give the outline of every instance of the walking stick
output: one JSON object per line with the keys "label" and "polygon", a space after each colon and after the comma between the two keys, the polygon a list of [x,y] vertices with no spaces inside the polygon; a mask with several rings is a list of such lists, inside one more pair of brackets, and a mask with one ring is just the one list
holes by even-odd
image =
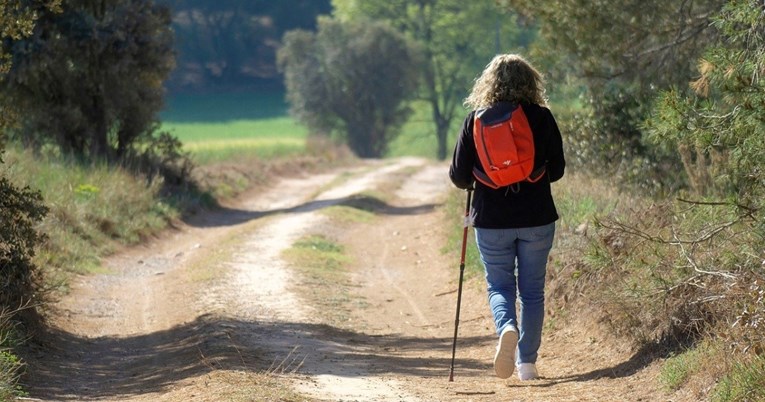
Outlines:
{"label": "walking stick", "polygon": [[462,289],[463,278],[465,265],[465,260],[469,222],[469,218],[472,190],[473,189],[467,189],[467,198],[465,210],[463,238],[462,242],[459,278],[456,313],[452,353],[449,378],[449,382],[453,382],[454,367],[459,320]]}

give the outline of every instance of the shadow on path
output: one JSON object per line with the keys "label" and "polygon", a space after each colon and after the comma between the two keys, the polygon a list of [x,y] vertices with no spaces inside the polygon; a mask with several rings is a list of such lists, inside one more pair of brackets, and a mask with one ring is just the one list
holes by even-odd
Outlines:
{"label": "shadow on path", "polygon": [[[255,372],[275,371],[277,366],[280,372],[296,372],[309,375],[331,374],[346,377],[392,375],[423,377],[448,377],[452,338],[418,338],[396,335],[372,336],[323,325],[276,322],[253,322],[237,319],[204,315],[191,322],[155,333],[124,337],[89,338],[53,329],[26,348],[22,356],[29,364],[23,383],[31,397],[59,400],[124,397],[164,391],[177,382],[216,370],[243,370]],[[472,359],[457,359],[461,377],[482,375],[486,362]],[[459,338],[461,348],[494,342],[493,336]]]}
{"label": "shadow on path", "polygon": [[647,344],[642,347],[628,359],[614,366],[601,368],[587,372],[582,373],[556,377],[541,377],[539,382],[518,384],[517,386],[526,386],[543,388],[550,387],[563,383],[596,381],[602,379],[615,379],[631,377],[644,369],[657,359],[665,357],[668,352],[666,345],[658,343]]}
{"label": "shadow on path", "polygon": [[185,223],[191,226],[203,228],[225,226],[232,226],[272,215],[287,213],[302,213],[314,211],[331,206],[344,206],[383,215],[412,215],[423,214],[431,211],[439,205],[431,203],[414,206],[402,207],[391,205],[376,198],[364,195],[355,195],[344,198],[325,200],[315,200],[290,208],[259,211],[244,210],[221,207],[217,208],[212,212],[201,216],[193,216],[186,219]]}

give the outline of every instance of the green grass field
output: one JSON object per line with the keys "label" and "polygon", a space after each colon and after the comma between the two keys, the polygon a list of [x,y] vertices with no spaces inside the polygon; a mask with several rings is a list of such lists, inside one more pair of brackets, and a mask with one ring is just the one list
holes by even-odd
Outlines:
{"label": "green grass field", "polygon": [[[412,115],[402,128],[400,135],[391,142],[388,154],[389,157],[409,156],[417,156],[429,158],[435,158],[437,153],[437,141],[435,131],[435,126],[433,122],[430,107],[426,102],[419,101],[412,104],[414,111]],[[458,111],[452,122],[447,143],[447,157],[450,157],[452,151],[462,123],[467,111],[461,113]]]}
{"label": "green grass field", "polygon": [[[185,149],[191,153],[195,161],[201,165],[226,161],[242,161],[252,158],[276,158],[305,153],[308,130],[289,116],[283,92],[275,91],[266,91],[258,93],[216,93],[172,96],[168,100],[168,106],[162,114],[162,128],[182,140]],[[409,156],[419,156],[431,158],[436,157],[436,144],[435,129],[431,119],[429,106],[423,102],[416,102],[413,106],[415,111],[402,128],[401,134],[390,144],[388,157]],[[459,115],[453,123],[448,146],[450,151],[458,132],[463,116]]]}
{"label": "green grass field", "polygon": [[187,95],[177,95],[168,99],[168,106],[161,116],[163,120],[162,129],[168,131],[182,141],[185,150],[190,151],[197,164],[207,164],[226,161],[233,162],[254,158],[267,159],[304,153],[308,130],[288,116],[282,93],[277,91],[267,91],[260,93],[218,93]]}
{"label": "green grass field", "polygon": [[255,157],[260,158],[272,158],[299,154],[305,152],[307,129],[299,125],[292,119],[287,116],[263,119],[241,120],[226,122],[207,122],[181,123],[169,121],[164,122],[162,127],[181,140],[184,145],[184,149],[190,152],[197,163],[204,164],[226,161],[244,160]]}

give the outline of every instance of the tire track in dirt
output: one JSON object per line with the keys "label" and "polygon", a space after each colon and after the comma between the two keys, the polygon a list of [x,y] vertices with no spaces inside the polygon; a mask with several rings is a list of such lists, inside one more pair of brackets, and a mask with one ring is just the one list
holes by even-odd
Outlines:
{"label": "tire track in dirt", "polygon": [[[446,175],[447,167],[442,164],[432,164],[418,171],[406,180],[402,186],[395,193],[397,205],[403,208],[438,203],[442,202],[448,187],[448,179]],[[401,286],[402,279],[399,273],[402,269],[391,269],[391,243],[383,240],[381,252],[372,264],[374,269],[378,272],[383,279],[383,285],[387,285],[396,291],[398,297],[402,298],[407,302],[410,313],[416,317],[420,325],[426,327],[431,325],[430,320],[422,310],[420,306],[423,302],[410,291]],[[388,238],[391,234],[378,231],[375,238],[382,239]],[[406,251],[409,247],[405,245],[400,245],[397,251]],[[398,235],[401,231],[393,231],[394,236]],[[414,254],[419,252],[413,249]],[[420,259],[415,261],[425,262]]]}
{"label": "tire track in dirt", "polygon": [[256,320],[262,323],[258,328],[248,328],[255,334],[244,343],[256,343],[263,354],[271,358],[272,366],[277,366],[279,372],[298,372],[300,380],[296,382],[298,391],[312,397],[333,400],[411,400],[395,382],[370,375],[364,368],[373,362],[363,357],[370,354],[370,349],[362,345],[349,346],[346,340],[349,335],[342,335],[343,339],[336,339],[332,331],[302,330],[301,326],[313,328],[322,324],[312,313],[312,308],[290,291],[290,284],[295,282],[294,274],[279,256],[301,236],[313,232],[326,225],[327,218],[319,213],[320,209],[339,204],[364,191],[373,189],[400,170],[423,164],[423,160],[408,158],[386,165],[378,163],[367,171],[360,172],[321,192],[308,203],[289,209],[289,213],[269,217],[261,227],[247,234],[227,265],[231,270],[228,279],[210,291],[205,300],[211,306],[227,306],[227,314],[243,320]]}
{"label": "tire track in dirt", "polygon": [[[414,400],[403,391],[397,381],[373,376],[364,368],[374,364],[371,348],[360,345],[349,346],[345,339],[333,339],[331,335],[324,339],[319,339],[297,334],[294,336],[282,337],[278,345],[273,345],[270,349],[277,350],[280,345],[282,355],[288,356],[295,351],[302,357],[299,371],[303,379],[295,384],[298,391],[315,398],[334,400],[398,400],[405,401]],[[401,170],[424,164],[423,159],[399,159],[395,164],[380,167],[359,176],[347,179],[346,181],[319,194],[314,201],[323,207],[337,205],[348,198],[368,190],[373,190],[390,176]],[[278,221],[274,224],[293,232],[301,228],[305,231],[321,227],[326,219],[314,210],[305,211],[299,210],[301,219],[287,224]],[[298,315],[287,318],[300,321]]]}

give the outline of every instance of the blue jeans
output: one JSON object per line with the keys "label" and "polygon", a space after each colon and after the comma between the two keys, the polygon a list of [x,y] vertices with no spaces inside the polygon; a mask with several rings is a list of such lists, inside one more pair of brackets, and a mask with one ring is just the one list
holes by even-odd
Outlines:
{"label": "blue jeans", "polygon": [[[535,363],[541,343],[541,335],[544,317],[544,291],[547,259],[552,246],[555,229],[555,222],[544,226],[509,229],[497,229],[475,228],[477,246],[485,269],[489,303],[494,319],[497,334],[501,334],[504,327],[510,325],[519,330],[518,349],[516,355],[516,363]],[[516,309],[516,293],[520,300],[520,327],[518,323]]]}

